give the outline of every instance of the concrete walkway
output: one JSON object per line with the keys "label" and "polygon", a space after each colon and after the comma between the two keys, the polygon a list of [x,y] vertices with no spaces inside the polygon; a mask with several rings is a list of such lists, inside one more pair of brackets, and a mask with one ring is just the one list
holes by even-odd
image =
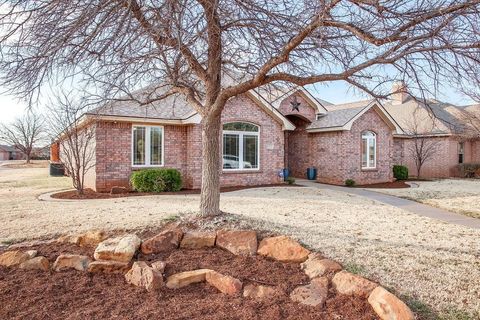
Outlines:
{"label": "concrete walkway", "polygon": [[448,223],[466,226],[472,228],[480,229],[480,219],[476,219],[452,212],[437,208],[410,200],[361,188],[349,188],[341,186],[337,186],[318,183],[312,181],[301,179],[296,179],[297,184],[309,187],[338,191],[358,195],[400,208],[422,216],[443,221]]}

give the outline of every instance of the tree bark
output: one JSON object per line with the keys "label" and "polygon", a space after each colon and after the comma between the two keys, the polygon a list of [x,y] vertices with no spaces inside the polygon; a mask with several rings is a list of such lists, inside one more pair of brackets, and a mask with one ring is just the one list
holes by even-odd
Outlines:
{"label": "tree bark", "polygon": [[28,153],[26,153],[26,164],[30,164],[31,160],[30,158],[30,154]]}
{"label": "tree bark", "polygon": [[213,117],[205,117],[202,121],[202,174],[201,191],[200,216],[217,215],[221,213],[219,206],[220,198],[220,140],[221,119],[220,115]]}

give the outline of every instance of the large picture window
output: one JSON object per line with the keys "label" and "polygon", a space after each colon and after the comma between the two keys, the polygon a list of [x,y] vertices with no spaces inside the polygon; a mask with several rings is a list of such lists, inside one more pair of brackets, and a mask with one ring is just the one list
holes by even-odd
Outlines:
{"label": "large picture window", "polygon": [[230,170],[259,169],[259,127],[254,124],[239,122],[230,123],[224,124],[223,129],[223,169]]}
{"label": "large picture window", "polygon": [[366,131],[362,133],[362,169],[376,169],[376,134],[370,131]]}
{"label": "large picture window", "polygon": [[163,127],[143,126],[134,126],[132,133],[132,166],[163,166]]}

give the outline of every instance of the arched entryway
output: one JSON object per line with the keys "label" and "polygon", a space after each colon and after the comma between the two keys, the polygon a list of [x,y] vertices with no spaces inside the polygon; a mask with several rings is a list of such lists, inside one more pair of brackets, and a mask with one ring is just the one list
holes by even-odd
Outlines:
{"label": "arched entryway", "polygon": [[297,178],[305,178],[307,168],[312,165],[309,163],[310,155],[310,150],[308,133],[306,129],[311,122],[305,117],[301,115],[288,115],[286,116],[297,128],[293,131],[287,131],[285,139],[286,143],[285,162],[290,171],[290,175]]}

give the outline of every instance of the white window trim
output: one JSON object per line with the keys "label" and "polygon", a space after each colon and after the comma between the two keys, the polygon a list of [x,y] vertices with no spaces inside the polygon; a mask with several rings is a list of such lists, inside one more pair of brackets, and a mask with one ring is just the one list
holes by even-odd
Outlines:
{"label": "white window trim", "polygon": [[[252,131],[238,131],[222,130],[222,140],[221,138],[222,144],[221,150],[222,156],[221,154],[222,160],[222,170],[226,172],[253,171],[259,171],[260,169],[261,152],[260,129],[258,125],[251,123],[259,129],[256,132]],[[239,135],[239,162],[240,168],[223,168],[223,148],[224,138],[223,140],[225,134],[230,134]],[[243,168],[243,136],[257,136],[258,140],[258,160],[257,158],[258,164],[257,168]],[[235,122],[241,122],[240,120]],[[248,123],[247,121],[242,123]]]}
{"label": "white window trim", "polygon": [[[165,166],[164,165],[164,158],[165,154],[164,152],[165,146],[164,142],[165,138],[165,131],[163,126],[139,125],[132,126],[131,139],[131,163],[132,167],[137,168],[161,167]],[[145,164],[141,165],[137,164],[134,164],[134,128],[145,128]],[[157,128],[161,129],[162,133],[162,142],[161,150],[162,154],[161,159],[161,164],[153,164],[155,165],[150,164],[151,158],[151,128]]]}
{"label": "white window trim", "polygon": [[[361,163],[362,169],[369,170],[375,169],[377,168],[376,163],[377,165],[377,143],[376,138],[377,136],[375,132],[371,131],[368,131],[374,134],[372,135],[374,136],[366,136],[363,132],[361,136],[362,142],[362,151],[361,156],[362,154]],[[367,147],[366,152],[367,160],[366,162],[367,166],[363,166],[363,140],[366,139],[367,143]],[[374,141],[374,155],[373,153],[374,159],[374,166],[370,166],[370,150],[371,142]]]}

